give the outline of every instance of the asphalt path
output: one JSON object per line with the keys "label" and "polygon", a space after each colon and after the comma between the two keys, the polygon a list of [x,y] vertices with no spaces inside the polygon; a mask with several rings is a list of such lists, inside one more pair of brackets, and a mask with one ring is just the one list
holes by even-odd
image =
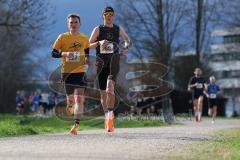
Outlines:
{"label": "asphalt path", "polygon": [[216,124],[212,125],[209,119],[199,123],[191,121],[182,121],[183,125],[178,125],[162,127],[144,128],[128,128],[116,129],[115,133],[107,133],[103,130],[97,130],[79,131],[77,136],[73,136],[68,133],[51,134],[43,135],[27,136],[4,138],[0,138],[0,159],[9,160],[39,160],[37,159],[50,160],[96,160],[159,160],[172,154],[176,151],[184,152],[183,147],[195,142],[206,141],[210,141],[214,132],[224,129],[235,128],[240,128],[240,119],[220,119],[216,121]]}

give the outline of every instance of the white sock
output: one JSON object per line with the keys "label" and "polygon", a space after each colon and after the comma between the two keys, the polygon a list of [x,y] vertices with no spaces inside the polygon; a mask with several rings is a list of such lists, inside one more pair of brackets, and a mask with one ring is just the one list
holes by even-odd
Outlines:
{"label": "white sock", "polygon": [[202,116],[202,112],[199,112],[199,116],[201,117]]}
{"label": "white sock", "polygon": [[198,112],[195,112],[195,116],[198,116]]}
{"label": "white sock", "polygon": [[108,112],[105,112],[105,119],[108,119]]}
{"label": "white sock", "polygon": [[113,111],[108,111],[108,117],[110,120],[113,116]]}

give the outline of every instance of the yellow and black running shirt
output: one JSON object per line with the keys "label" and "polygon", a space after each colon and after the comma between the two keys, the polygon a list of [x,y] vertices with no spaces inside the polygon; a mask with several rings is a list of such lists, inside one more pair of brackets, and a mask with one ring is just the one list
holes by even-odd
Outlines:
{"label": "yellow and black running shirt", "polygon": [[60,34],[56,41],[54,43],[52,47],[57,50],[63,52],[74,52],[76,56],[75,57],[74,59],[70,59],[63,57],[62,58],[62,73],[75,73],[86,72],[85,65],[85,54],[84,49],[90,48],[89,47],[89,37],[81,33],[79,33],[76,35],[71,35],[70,32],[65,32],[67,33]]}

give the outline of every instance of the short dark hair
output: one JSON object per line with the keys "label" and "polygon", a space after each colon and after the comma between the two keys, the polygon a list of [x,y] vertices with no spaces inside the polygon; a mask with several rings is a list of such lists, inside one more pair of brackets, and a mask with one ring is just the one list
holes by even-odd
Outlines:
{"label": "short dark hair", "polygon": [[70,13],[69,15],[68,13],[67,20],[69,20],[71,18],[77,18],[79,21],[80,24],[80,21],[81,23],[79,14],[74,13]]}
{"label": "short dark hair", "polygon": [[103,14],[109,12],[110,12],[114,13],[114,9],[110,6],[108,6],[104,8],[103,13]]}

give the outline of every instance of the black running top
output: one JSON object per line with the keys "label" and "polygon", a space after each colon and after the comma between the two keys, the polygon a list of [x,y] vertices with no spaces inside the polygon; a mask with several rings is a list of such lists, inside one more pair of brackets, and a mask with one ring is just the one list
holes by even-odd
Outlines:
{"label": "black running top", "polygon": [[189,85],[192,85],[197,83],[197,86],[193,87],[193,94],[196,95],[203,95],[204,87],[205,83],[206,83],[204,78],[200,77],[193,76],[190,80],[189,83]]}
{"label": "black running top", "polygon": [[[119,44],[119,36],[120,30],[119,26],[118,26],[114,24],[113,23],[113,27],[107,27],[103,25],[100,25],[99,28],[99,36],[98,36],[96,41],[106,40],[114,42],[118,44]],[[100,53],[100,49],[99,45],[96,49],[96,55],[99,55]],[[114,51],[117,52],[118,52],[118,50]]]}

